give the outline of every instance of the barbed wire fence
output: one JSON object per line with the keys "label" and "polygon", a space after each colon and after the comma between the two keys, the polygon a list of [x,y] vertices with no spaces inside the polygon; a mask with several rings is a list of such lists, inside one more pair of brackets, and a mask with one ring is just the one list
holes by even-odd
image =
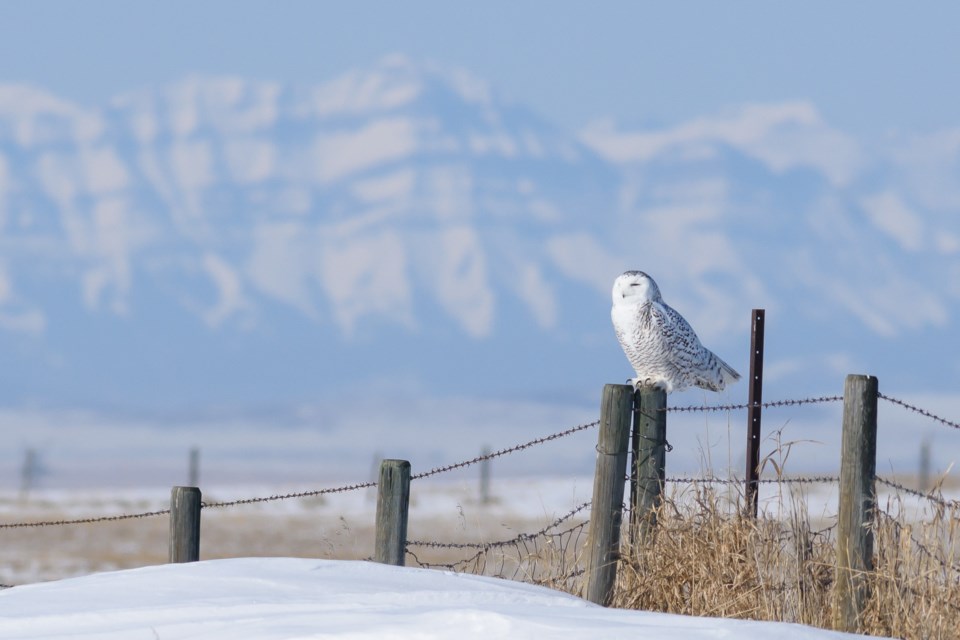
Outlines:
{"label": "barbed wire fence", "polygon": [[[567,588],[585,572],[581,556],[589,523],[590,502],[583,502],[537,531],[519,534],[509,539],[487,542],[447,542],[432,540],[408,540],[405,551],[418,566],[491,575]],[[411,480],[421,480],[524,451],[599,426],[598,420],[465,460],[436,467],[424,472],[411,475]],[[377,487],[376,480],[314,490],[202,503],[204,509],[216,509],[352,492]],[[142,512],[39,521],[0,523],[0,530],[81,525],[158,517],[171,514],[170,508]],[[959,510],[958,501],[945,499],[941,495],[917,490],[891,479],[876,477],[877,481],[901,495],[906,494],[924,500],[940,510]],[[696,477],[667,477],[665,483],[681,485],[744,485],[744,478],[700,476]],[[899,399],[878,393],[879,398],[950,428],[960,429],[960,424]],[[762,408],[778,408],[843,401],[843,396],[821,396],[755,403]],[[728,412],[750,409],[753,404],[733,404],[666,407],[667,413]],[[838,476],[820,476],[760,478],[760,484],[780,485],[838,483]],[[958,565],[948,560],[946,550],[934,550],[914,536],[910,539],[919,552],[935,559],[944,570],[959,571]],[[416,551],[433,550],[445,554],[441,559],[420,558]],[[878,518],[897,519],[881,511]],[[455,557],[464,551],[469,552],[466,557]],[[898,531],[903,532],[903,526],[897,523]],[[0,588],[8,588],[12,585],[0,584]]]}
{"label": "barbed wire fence", "polygon": [[[589,525],[589,520],[585,519],[566,529],[557,529],[561,524],[590,507],[591,503],[584,503],[541,530],[532,534],[524,533],[510,539],[494,542],[451,543],[438,541],[413,540],[407,542],[407,552],[420,567],[470,572],[554,586],[575,592],[575,580],[585,573],[583,546],[586,541],[584,533]],[[733,477],[671,477],[665,479],[665,483],[694,485],[721,484],[744,486],[744,479]],[[723,404],[666,407],[667,413],[726,412],[747,409],[749,404]],[[763,408],[775,408],[842,401],[842,396],[822,396],[797,399],[778,400],[759,403]],[[836,477],[812,476],[798,477],[764,478],[762,484],[807,484],[839,481]],[[442,550],[448,552],[455,550],[470,550],[470,556],[457,558],[443,557],[430,561],[417,555],[417,549]],[[425,474],[411,476],[411,480],[436,473],[462,467],[464,462],[439,468]],[[573,428],[570,433],[586,428],[598,426],[599,421]],[[486,458],[482,456],[467,462],[471,464],[482,461]],[[557,434],[543,439],[549,441],[562,435]],[[527,448],[528,444],[502,451]],[[624,513],[629,513],[629,505],[623,504]]]}

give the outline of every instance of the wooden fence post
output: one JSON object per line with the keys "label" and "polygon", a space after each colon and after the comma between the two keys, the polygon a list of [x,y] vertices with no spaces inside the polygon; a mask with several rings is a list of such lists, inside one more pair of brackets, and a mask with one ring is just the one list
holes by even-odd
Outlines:
{"label": "wooden fence post", "polygon": [[188,467],[188,486],[199,486],[200,449],[197,446],[190,449]]}
{"label": "wooden fence post", "polygon": [[641,544],[656,525],[656,510],[661,503],[665,479],[665,455],[668,444],[666,438],[666,394],[665,390],[648,387],[642,387],[634,395],[633,438],[633,462],[631,473],[632,540],[636,544]]}
{"label": "wooden fence post", "polygon": [[918,489],[922,492],[927,492],[930,490],[931,454],[930,439],[924,439],[921,444],[920,451],[920,457],[918,475]]}
{"label": "wooden fence post", "polygon": [[870,591],[866,573],[873,569],[873,526],[876,504],[875,481],[878,380],[874,376],[848,375],[845,382],[842,433],[842,447],[837,544],[837,570],[834,609],[834,627],[840,631],[859,632],[861,613]]}
{"label": "wooden fence post", "polygon": [[405,561],[411,469],[410,462],[403,460],[388,459],[381,462],[378,486],[378,496],[376,518],[375,558],[377,562],[404,567]]}
{"label": "wooden fence post", "polygon": [[491,481],[491,460],[487,457],[491,454],[491,450],[489,446],[484,446],[480,455],[484,457],[480,464],[480,502],[485,505],[491,503],[490,483]]}
{"label": "wooden fence post", "polygon": [[632,408],[634,391],[632,386],[607,384],[603,387],[595,474],[589,533],[587,544],[587,583],[585,599],[606,606],[612,598],[619,555],[619,544]]}
{"label": "wooden fence post", "polygon": [[194,562],[199,560],[200,532],[201,490],[196,487],[176,486],[172,488],[171,497],[169,537],[169,563]]}

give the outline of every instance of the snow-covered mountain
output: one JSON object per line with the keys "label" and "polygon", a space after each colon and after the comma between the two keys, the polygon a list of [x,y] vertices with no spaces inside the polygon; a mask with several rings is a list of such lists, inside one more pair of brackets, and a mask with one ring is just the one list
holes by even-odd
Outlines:
{"label": "snow-covered mountain", "polygon": [[0,85],[0,403],[139,408],[248,407],[302,402],[369,385],[507,397],[594,399],[602,384],[631,374],[610,329],[608,290],[615,275],[628,268],[643,268],[657,279],[668,302],[683,312],[711,348],[745,371],[750,308],[767,308],[767,375],[786,395],[839,392],[844,372],[871,372],[899,388],[949,390],[960,380],[955,333],[960,311],[960,130],[924,137],[899,135],[870,146],[828,126],[810,104],[753,105],[671,127],[631,131],[601,120],[579,133],[559,130],[542,117],[497,95],[486,82],[438,65],[391,56],[369,69],[353,71],[317,87],[299,87],[235,78],[197,78],[123,95],[100,107],[79,107],[33,87]]}

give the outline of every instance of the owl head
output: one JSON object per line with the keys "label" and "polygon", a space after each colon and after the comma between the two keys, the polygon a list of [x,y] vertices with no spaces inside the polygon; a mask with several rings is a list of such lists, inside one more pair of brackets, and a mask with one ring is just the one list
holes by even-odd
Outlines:
{"label": "owl head", "polygon": [[615,279],[612,291],[612,300],[614,305],[623,304],[643,304],[647,302],[662,300],[659,288],[653,279],[642,271],[627,271]]}

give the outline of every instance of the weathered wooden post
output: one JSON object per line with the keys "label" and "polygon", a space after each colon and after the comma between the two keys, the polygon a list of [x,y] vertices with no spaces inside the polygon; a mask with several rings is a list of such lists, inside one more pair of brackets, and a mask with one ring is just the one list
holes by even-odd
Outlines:
{"label": "weathered wooden post", "polygon": [[924,439],[921,444],[920,453],[920,457],[918,475],[918,489],[922,492],[926,492],[930,490],[931,458],[931,449],[929,439]]}
{"label": "weathered wooden post", "polygon": [[199,560],[200,532],[201,490],[196,487],[176,486],[172,488],[171,497],[169,537],[169,563],[193,562]]}
{"label": "weathered wooden post", "polygon": [[875,483],[878,381],[875,376],[849,375],[845,380],[837,546],[837,568],[834,610],[834,627],[840,631],[859,632],[861,612],[870,593],[866,573],[873,569],[873,524],[876,504]]}
{"label": "weathered wooden post", "polygon": [[656,511],[661,502],[665,480],[665,455],[668,444],[666,438],[666,403],[667,395],[664,390],[647,387],[642,387],[634,393],[634,405],[632,445],[633,461],[631,476],[632,539],[635,544],[641,544],[656,524]]}
{"label": "weathered wooden post", "polygon": [[491,462],[489,458],[491,451],[490,446],[484,446],[481,452],[483,459],[480,464],[480,502],[485,505],[491,502],[490,486],[491,476]]}
{"label": "weathered wooden post", "polygon": [[378,488],[378,496],[376,518],[375,561],[403,567],[405,563],[411,467],[409,461],[389,459],[381,461]]}
{"label": "weathered wooden post", "polygon": [[752,309],[752,321],[750,363],[750,373],[748,399],[746,462],[745,476],[746,480],[745,494],[747,511],[755,518],[758,513],[758,499],[761,429],[763,366],[765,309]]}
{"label": "weathered wooden post", "polygon": [[29,448],[25,451],[24,461],[21,470],[20,501],[25,503],[31,491],[35,486],[38,478],[43,470],[39,460],[39,455],[35,449]]}
{"label": "weathered wooden post", "polygon": [[188,486],[199,486],[199,481],[200,451],[197,446],[190,449],[188,467]]}
{"label": "weathered wooden post", "polygon": [[631,417],[634,391],[632,386],[606,384],[602,396],[594,485],[587,550],[587,577],[585,599],[606,606],[612,597],[616,576],[628,452]]}

